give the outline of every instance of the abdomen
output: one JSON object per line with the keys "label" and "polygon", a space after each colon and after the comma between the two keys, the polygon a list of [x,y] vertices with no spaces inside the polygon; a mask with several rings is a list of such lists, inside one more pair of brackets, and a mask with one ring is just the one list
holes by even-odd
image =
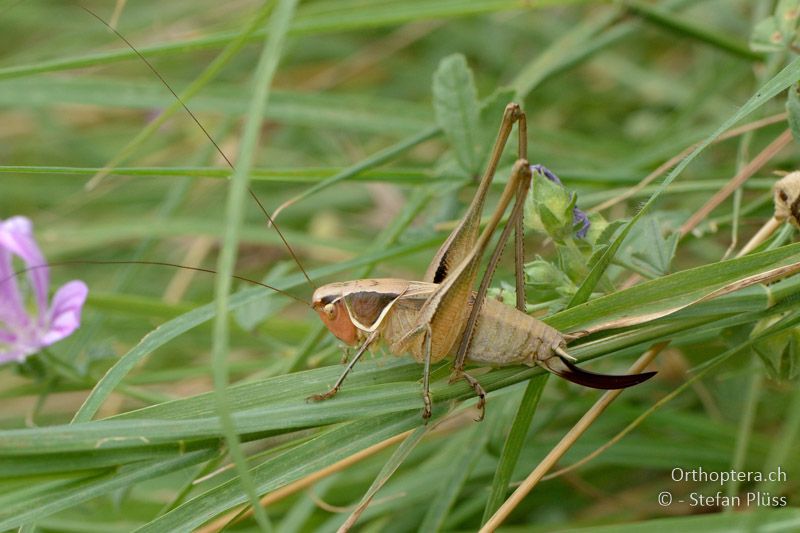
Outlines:
{"label": "abdomen", "polygon": [[553,356],[553,348],[563,342],[563,337],[557,330],[534,318],[494,299],[487,298],[483,304],[474,335],[467,354],[467,361],[495,366],[501,366],[522,364],[533,366],[536,360],[541,361]]}

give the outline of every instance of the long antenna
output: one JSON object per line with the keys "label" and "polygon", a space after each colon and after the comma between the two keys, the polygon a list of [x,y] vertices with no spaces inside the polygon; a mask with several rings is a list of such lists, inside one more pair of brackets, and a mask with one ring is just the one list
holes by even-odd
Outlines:
{"label": "long antenna", "polygon": [[[89,264],[105,265],[134,264],[152,266],[163,266],[186,269],[205,273],[218,274],[216,270],[200,267],[196,267],[174,263],[159,261],[131,260],[63,260],[37,265],[30,266],[18,271],[3,279],[0,279],[0,285],[11,279],[26,273],[37,270],[52,267]],[[231,277],[235,279],[266,288],[302,303],[308,307],[311,307],[307,301],[292,294],[286,291],[265,283],[250,279],[233,273]]]}
{"label": "long antenna", "polygon": [[[97,14],[85,6],[79,4],[79,7],[95,18],[110,30],[132,50],[144,63],[170,92],[196,124],[232,170],[235,169],[234,165],[196,116],[188,107],[185,103],[164,78],[135,46],[116,29],[109,24]],[[268,221],[268,226],[273,227],[293,259],[298,266],[307,281],[312,288],[316,287],[294,251],[281,231],[254,192],[252,188],[248,187],[249,193],[256,203]]]}

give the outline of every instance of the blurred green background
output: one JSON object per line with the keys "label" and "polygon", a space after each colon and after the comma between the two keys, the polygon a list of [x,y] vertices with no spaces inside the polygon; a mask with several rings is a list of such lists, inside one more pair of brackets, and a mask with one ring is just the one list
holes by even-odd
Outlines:
{"label": "blurred green background", "polygon": [[[127,45],[74,2],[27,0],[0,2],[0,218],[27,215],[49,261],[70,263],[52,267],[53,287],[80,278],[91,287],[82,329],[44,354],[0,371],[0,524],[9,528],[30,523],[45,531],[179,530],[222,515],[243,501],[241,488],[230,468],[192,484],[227,463],[222,429],[192,437],[190,420],[217,416],[205,392],[212,391],[211,328],[207,323],[173,339],[158,327],[214,300],[214,276],[170,267],[96,263],[146,260],[215,268],[224,227],[227,167],[193,120],[180,109],[140,142],[130,143],[176,99]],[[529,160],[553,169],[586,210],[624,192],[665,161],[714,131],[794,57],[795,18],[784,24],[776,42],[762,21],[796,7],[792,2],[711,0],[598,2],[473,0],[301,1],[291,23],[253,155],[252,189],[269,211],[333,175],[345,178],[283,210],[277,223],[317,283],[369,276],[417,279],[474,191],[472,177],[455,163],[451,143],[437,128],[431,82],[443,58],[464,54],[480,100],[490,104],[481,119],[481,144],[494,137],[504,102],[514,99],[528,112]],[[715,369],[598,458],[576,471],[538,486],[506,522],[506,530],[545,531],[608,525],[681,517],[674,522],[643,522],[630,530],[727,531],[780,520],[780,531],[800,530],[800,512],[742,508],[756,515],[727,514],[721,506],[658,505],[659,491],[686,500],[690,493],[766,491],[798,504],[800,403],[794,372],[770,373],[750,347]],[[383,439],[418,425],[420,366],[379,355],[355,368],[353,402],[306,407],[322,418],[302,418],[303,398],[334,381],[342,350],[307,309],[285,298],[261,296],[234,312],[227,364],[231,382],[244,383],[230,402],[235,414],[254,418],[240,430],[250,461],[261,494],[320,468],[299,448],[330,434],[333,455],[318,458],[327,465],[372,443],[337,436]],[[529,375],[509,373],[489,397],[487,420],[475,425],[465,406],[442,400],[440,407],[462,411],[446,429],[430,432],[404,458],[385,450],[268,506],[267,512],[276,531],[333,531],[341,524],[391,457],[402,464],[358,522],[362,531],[478,530],[500,463],[515,482],[523,478],[599,396],[597,392],[549,380],[530,425],[514,431],[524,442],[517,465],[500,460]],[[226,47],[237,46],[187,104],[235,165],[264,35],[265,8],[257,1],[197,2],[81,2],[119,30],[179,94],[193,85]],[[771,214],[772,171],[796,169],[798,157],[794,144],[781,151],[678,245],[668,237],[739,169],[788,126],[783,119],[707,149],[662,196],[651,219],[658,243],[650,250],[645,232],[624,247],[600,291],[613,294],[634,271],[653,277],[720,261],[735,238],[741,246]],[[760,314],[728,328],[678,331],[676,343],[656,359],[657,378],[622,395],[569,452],[561,465],[571,464],[606,442],[653,404],[688,380],[689,370],[746,341]],[[312,293],[257,206],[248,198],[235,273],[269,281],[306,300]],[[66,427],[103,374],[148,334],[153,343],[103,402],[94,425]],[[766,486],[671,481],[672,468],[764,470],[778,465],[788,472],[788,481]],[[126,439],[146,431],[136,421],[187,420],[157,439],[98,452],[91,439],[117,435],[106,417],[156,405],[115,420]],[[546,234],[530,232],[526,249],[566,271],[564,255]],[[623,347],[593,368],[621,373],[654,336]],[[630,218],[654,190],[653,186],[602,212],[607,222]],[[793,330],[785,330],[777,346],[761,349],[792,364],[796,357]],[[783,93],[748,117],[748,122],[785,112]],[[545,306],[562,310],[582,276]],[[756,310],[720,306],[719,319]],[[494,285],[512,282],[508,257]],[[510,147],[497,180],[503,182],[514,156]],[[404,395],[394,413],[392,388],[397,381]],[[465,392],[445,385],[447,367],[437,370],[441,390]],[[229,529],[256,530],[250,517]],[[187,456],[187,464],[161,466]],[[784,231],[776,246],[793,238]],[[112,161],[109,175],[97,174]]]}

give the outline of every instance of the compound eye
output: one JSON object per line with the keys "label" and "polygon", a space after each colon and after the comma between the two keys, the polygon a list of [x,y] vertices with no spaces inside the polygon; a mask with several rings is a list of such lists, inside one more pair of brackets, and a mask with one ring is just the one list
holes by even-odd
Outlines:
{"label": "compound eye", "polygon": [[335,307],[333,303],[327,303],[323,308],[323,310],[327,315],[332,317],[335,313]]}
{"label": "compound eye", "polygon": [[781,189],[778,193],[779,198],[782,202],[786,202],[788,200],[788,196],[786,192],[785,191]]}

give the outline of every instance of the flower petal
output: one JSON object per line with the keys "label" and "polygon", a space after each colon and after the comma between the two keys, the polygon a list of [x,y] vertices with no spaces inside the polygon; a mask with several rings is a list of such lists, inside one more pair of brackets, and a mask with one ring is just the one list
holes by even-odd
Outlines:
{"label": "flower petal", "polygon": [[545,177],[551,181],[563,187],[561,180],[550,170],[546,167],[540,164],[530,165],[531,172],[538,172]]}
{"label": "flower petal", "polygon": [[17,335],[6,329],[0,326],[0,344],[10,344],[14,343],[17,339]]}
{"label": "flower petal", "polygon": [[585,238],[590,227],[591,223],[586,212],[579,209],[576,205],[573,209],[573,224],[575,227],[580,226],[575,233],[578,238]]}
{"label": "flower petal", "polygon": [[13,347],[7,351],[0,351],[0,364],[12,362],[22,362],[28,354],[26,352],[15,347]]}
{"label": "flower petal", "polygon": [[26,327],[29,323],[29,317],[21,299],[15,273],[14,273],[11,261],[11,254],[0,245],[0,322],[14,328]]}
{"label": "flower petal", "polygon": [[46,330],[41,333],[39,340],[41,347],[50,345],[68,336],[80,326],[81,312],[89,291],[85,283],[75,280],[67,283],[58,289],[53,298],[52,305],[49,311],[49,322]]}
{"label": "flower petal", "polygon": [[38,308],[41,320],[47,308],[47,300],[49,284],[49,272],[46,261],[33,236],[33,227],[31,221],[25,217],[17,216],[0,223],[0,246],[22,258],[25,263]]}

